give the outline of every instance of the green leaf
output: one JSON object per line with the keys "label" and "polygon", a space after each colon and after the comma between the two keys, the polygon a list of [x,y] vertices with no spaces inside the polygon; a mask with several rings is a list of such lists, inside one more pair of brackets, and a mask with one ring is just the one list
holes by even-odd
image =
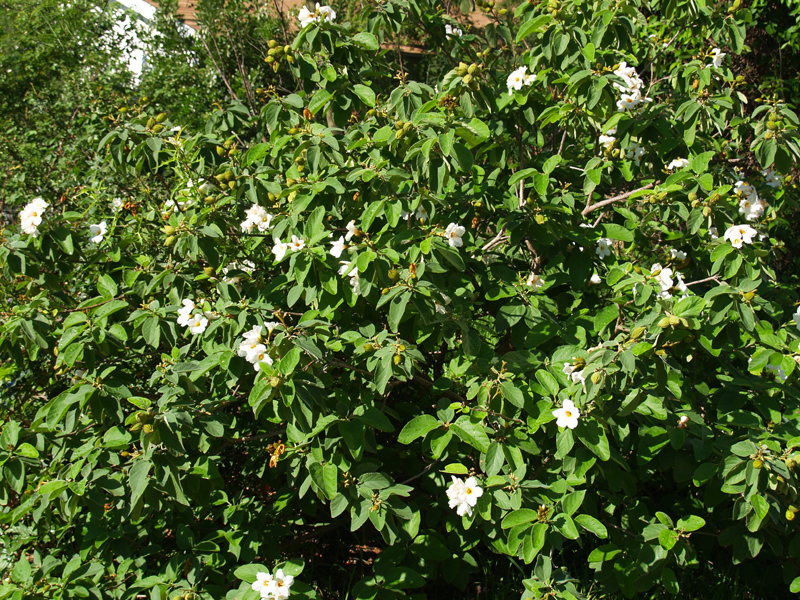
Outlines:
{"label": "green leaf", "polygon": [[14,451],[16,455],[29,458],[39,458],[39,452],[35,447],[28,443],[24,442],[17,447]]}
{"label": "green leaf", "polygon": [[504,517],[501,523],[501,529],[509,529],[520,525],[538,520],[538,511],[525,508],[520,508],[510,513]]}
{"label": "green leaf", "polygon": [[455,164],[460,171],[468,173],[471,171],[473,163],[473,156],[472,151],[463,144],[459,142],[454,142],[450,156],[452,157]]}
{"label": "green leaf", "polygon": [[550,15],[541,15],[523,23],[518,32],[516,38],[516,43],[519,43],[529,35],[548,24],[552,21],[553,17]]}
{"label": "green leaf", "polygon": [[599,334],[610,324],[616,321],[620,313],[618,304],[612,304],[603,308],[602,308],[594,319],[595,327],[595,332]]}
{"label": "green leaf", "polygon": [[416,417],[407,423],[401,431],[398,437],[398,442],[402,444],[409,444],[417,438],[425,436],[427,433],[440,426],[440,422],[431,415],[424,414]]}
{"label": "green leaf", "polygon": [[394,297],[390,303],[388,323],[391,330],[395,332],[398,330],[399,324],[405,312],[407,306],[412,296],[412,292],[406,291],[404,293]]}
{"label": "green leaf", "polygon": [[590,41],[581,48],[581,52],[586,59],[590,62],[594,61],[595,53],[595,46]]}
{"label": "green leaf", "polygon": [[658,539],[661,546],[667,550],[673,549],[679,538],[679,534],[675,531],[670,529],[664,529],[658,534]]}
{"label": "green leaf", "polygon": [[524,405],[524,397],[521,391],[514,386],[512,382],[508,381],[503,381],[500,385],[502,395],[514,405],[521,409]]}
{"label": "green leaf", "polygon": [[676,528],[689,532],[697,531],[705,525],[706,521],[701,517],[692,515],[688,517],[679,519],[676,525]]}
{"label": "green leaf", "polygon": [[144,493],[148,485],[149,479],[149,474],[154,464],[147,458],[138,458],[129,471],[129,485],[131,490],[130,507],[133,508]]}
{"label": "green leaf", "polygon": [[376,97],[375,93],[372,89],[367,86],[360,84],[354,84],[353,89],[354,93],[368,106],[373,107],[375,106]]}
{"label": "green leaf", "polygon": [[312,114],[316,114],[333,96],[330,91],[323,89],[319,89],[314,95],[309,102],[308,109]]}
{"label": "green leaf", "polygon": [[463,441],[482,452],[487,452],[490,441],[484,429],[484,426],[481,421],[471,418],[466,415],[462,415],[456,422],[451,424],[450,430]]}
{"label": "green leaf", "polygon": [[608,536],[607,528],[597,519],[590,515],[582,514],[575,517],[575,520],[580,526],[601,539],[606,539]]}
{"label": "green leaf", "polygon": [[374,51],[378,51],[380,48],[377,38],[372,34],[365,31],[363,31],[356,34],[353,38],[353,42],[358,45],[365,49]]}
{"label": "green leaf", "polygon": [[633,233],[621,225],[610,223],[604,223],[603,226],[606,237],[611,239],[620,240],[626,242],[634,242],[634,237]]}
{"label": "green leaf", "polygon": [[108,298],[112,298],[117,295],[118,289],[117,285],[111,277],[105,274],[104,274],[99,277],[97,287],[98,292],[104,297]]}
{"label": "green leaf", "polygon": [[574,540],[579,538],[580,535],[571,517],[565,513],[560,513],[553,519],[553,523],[566,538]]}

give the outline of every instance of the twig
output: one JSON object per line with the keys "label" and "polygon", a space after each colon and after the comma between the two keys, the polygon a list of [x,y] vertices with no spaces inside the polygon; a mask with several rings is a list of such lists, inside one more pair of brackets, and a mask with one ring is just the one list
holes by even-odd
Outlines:
{"label": "twig", "polygon": [[274,437],[281,434],[287,430],[285,428],[281,428],[267,433],[261,434],[256,434],[248,436],[238,438],[234,438],[229,440],[219,448],[220,451],[229,446],[233,444],[243,443],[256,440],[267,438]]}
{"label": "twig", "polygon": [[488,242],[482,247],[482,251],[487,251],[508,241],[509,240],[509,236],[505,234],[506,229],[504,226],[497,235],[493,239]]}
{"label": "twig", "polygon": [[563,149],[566,138],[567,132],[566,129],[563,133],[561,141],[559,146],[558,153],[561,156]]}
{"label": "twig", "polygon": [[416,475],[409,478],[399,483],[399,485],[404,485],[423,476],[429,471],[439,462],[438,458],[431,463],[426,466],[421,472]]}
{"label": "twig", "polygon": [[690,282],[684,284],[688,287],[694,285],[711,281],[715,281],[719,283],[720,280],[718,275],[715,275],[702,279]]}
{"label": "twig", "polygon": [[594,204],[589,205],[583,209],[582,214],[584,216],[599,208],[628,198],[634,194],[644,190],[650,189],[661,182],[657,181],[642,187],[624,193],[620,195],[605,199]]}

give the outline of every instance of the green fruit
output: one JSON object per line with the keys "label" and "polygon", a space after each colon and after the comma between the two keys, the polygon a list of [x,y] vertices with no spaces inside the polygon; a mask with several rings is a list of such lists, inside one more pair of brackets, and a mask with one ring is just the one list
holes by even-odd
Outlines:
{"label": "green fruit", "polygon": [[269,40],[268,43],[268,47],[271,49],[275,48],[278,44],[279,43],[275,40]]}
{"label": "green fruit", "polygon": [[388,278],[393,282],[395,282],[399,280],[400,276],[399,272],[395,269],[390,269],[388,272]]}
{"label": "green fruit", "polygon": [[221,156],[225,156],[226,154],[226,150],[225,148],[221,146],[217,146],[216,149],[217,154]]}
{"label": "green fruit", "polygon": [[147,122],[146,126],[148,129],[152,129],[156,124],[156,122],[154,118],[150,117]]}
{"label": "green fruit", "polygon": [[153,128],[153,132],[155,133],[159,133],[164,130],[164,125],[160,124],[156,124]]}
{"label": "green fruit", "polygon": [[403,129],[404,125],[405,125],[404,121],[400,120],[397,120],[394,125],[397,130]]}
{"label": "green fruit", "polygon": [[161,123],[165,121],[167,117],[166,113],[163,113],[163,112],[159,114],[155,117],[156,123]]}
{"label": "green fruit", "polygon": [[395,365],[399,365],[401,363],[402,359],[403,358],[399,355],[395,355],[393,358],[393,361]]}
{"label": "green fruit", "polygon": [[759,459],[755,459],[754,461],[753,459],[752,465],[754,469],[762,469],[764,465],[764,464],[763,460]]}

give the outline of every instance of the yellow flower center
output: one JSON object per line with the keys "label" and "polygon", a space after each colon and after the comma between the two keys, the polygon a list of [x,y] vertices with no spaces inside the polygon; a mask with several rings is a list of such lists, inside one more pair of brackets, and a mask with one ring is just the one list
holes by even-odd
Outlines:
{"label": "yellow flower center", "polygon": [[572,417],[572,412],[568,410],[565,411],[565,416],[568,417]]}

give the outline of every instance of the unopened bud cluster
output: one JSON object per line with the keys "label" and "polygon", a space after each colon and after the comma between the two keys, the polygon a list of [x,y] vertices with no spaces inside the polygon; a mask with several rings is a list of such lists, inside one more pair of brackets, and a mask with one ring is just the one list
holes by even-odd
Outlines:
{"label": "unopened bud cluster", "polygon": [[477,81],[481,74],[482,69],[480,65],[473,63],[469,65],[465,63],[461,62],[456,69],[456,73],[462,78],[462,83],[471,90],[476,91],[480,89],[480,85]]}
{"label": "unopened bud cluster", "polygon": [[279,71],[280,62],[283,58],[292,65],[295,61],[292,47],[289,45],[281,45],[274,39],[268,41],[269,50],[268,51],[268,55],[265,59],[267,63],[271,64],[275,72]]}

